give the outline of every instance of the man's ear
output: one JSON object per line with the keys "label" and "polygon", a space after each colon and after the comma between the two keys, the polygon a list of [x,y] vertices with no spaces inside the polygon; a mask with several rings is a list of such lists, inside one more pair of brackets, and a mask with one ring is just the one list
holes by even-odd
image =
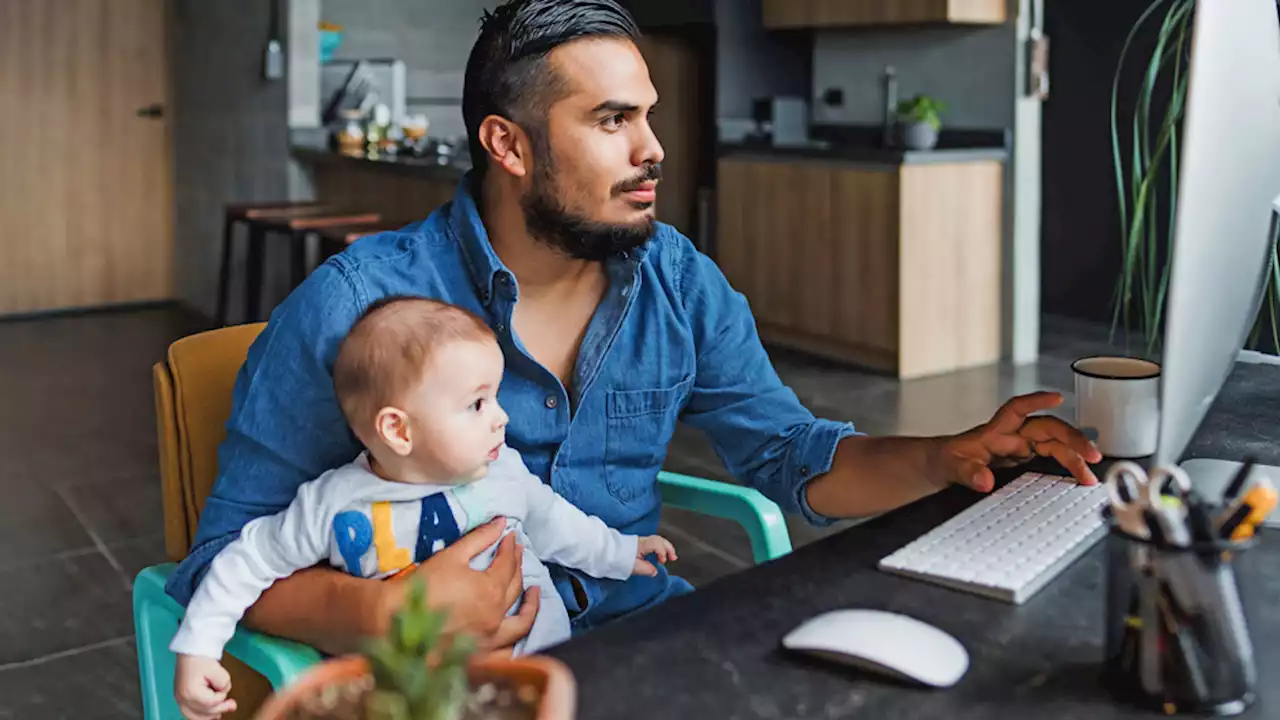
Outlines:
{"label": "man's ear", "polygon": [[379,440],[399,456],[404,457],[409,455],[413,448],[413,439],[408,414],[397,408],[389,406],[379,410],[375,418],[375,432]]}
{"label": "man's ear", "polygon": [[499,166],[515,177],[523,177],[530,171],[531,146],[528,136],[515,122],[497,115],[489,115],[484,118],[479,127],[479,140],[495,166]]}

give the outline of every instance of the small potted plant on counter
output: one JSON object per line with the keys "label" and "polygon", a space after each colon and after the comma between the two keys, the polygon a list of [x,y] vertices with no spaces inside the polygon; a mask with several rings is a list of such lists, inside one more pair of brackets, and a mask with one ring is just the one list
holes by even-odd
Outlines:
{"label": "small potted plant on counter", "polygon": [[915,97],[901,101],[897,107],[897,111],[902,145],[911,150],[929,150],[936,146],[941,125],[941,115],[946,106],[943,102],[926,95],[916,95]]}
{"label": "small potted plant on counter", "polygon": [[469,636],[445,634],[446,613],[427,607],[425,583],[415,580],[409,589],[404,607],[395,614],[386,636],[368,640],[362,654],[333,659],[318,665],[295,683],[269,698],[254,718],[258,720],[572,720],[575,711],[576,691],[573,676],[565,666],[552,658],[533,656],[518,658],[479,657]]}

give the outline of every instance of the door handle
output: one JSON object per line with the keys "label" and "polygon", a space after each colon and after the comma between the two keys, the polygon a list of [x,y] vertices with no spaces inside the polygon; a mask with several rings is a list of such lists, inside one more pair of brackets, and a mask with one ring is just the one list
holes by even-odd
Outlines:
{"label": "door handle", "polygon": [[151,118],[153,119],[163,117],[164,113],[164,106],[159,103],[153,103],[137,110],[135,114],[139,117]]}

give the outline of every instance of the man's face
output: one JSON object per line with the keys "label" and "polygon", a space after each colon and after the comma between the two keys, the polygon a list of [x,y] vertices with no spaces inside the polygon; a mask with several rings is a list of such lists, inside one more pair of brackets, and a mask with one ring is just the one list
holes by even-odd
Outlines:
{"label": "man's face", "polygon": [[534,236],[580,259],[601,260],[644,243],[653,233],[657,183],[664,152],[648,123],[658,99],[642,55],[630,40],[593,38],[566,43],[550,53],[548,61],[566,87],[565,95],[551,106],[542,129],[534,131],[534,167],[522,203],[527,224]]}

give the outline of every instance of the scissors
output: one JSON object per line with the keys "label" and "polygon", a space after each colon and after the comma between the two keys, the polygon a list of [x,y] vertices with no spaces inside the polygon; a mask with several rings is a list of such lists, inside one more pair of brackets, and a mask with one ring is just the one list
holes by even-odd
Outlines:
{"label": "scissors", "polygon": [[[1187,545],[1190,541],[1190,534],[1185,522],[1186,508],[1178,497],[1166,497],[1165,491],[1171,484],[1177,492],[1177,496],[1186,497],[1191,489],[1191,482],[1185,471],[1176,465],[1156,468],[1149,473],[1132,461],[1118,461],[1107,470],[1105,482],[1113,513],[1121,527],[1127,534],[1143,540],[1156,539],[1174,545]],[[1156,533],[1151,532],[1154,524]]]}

